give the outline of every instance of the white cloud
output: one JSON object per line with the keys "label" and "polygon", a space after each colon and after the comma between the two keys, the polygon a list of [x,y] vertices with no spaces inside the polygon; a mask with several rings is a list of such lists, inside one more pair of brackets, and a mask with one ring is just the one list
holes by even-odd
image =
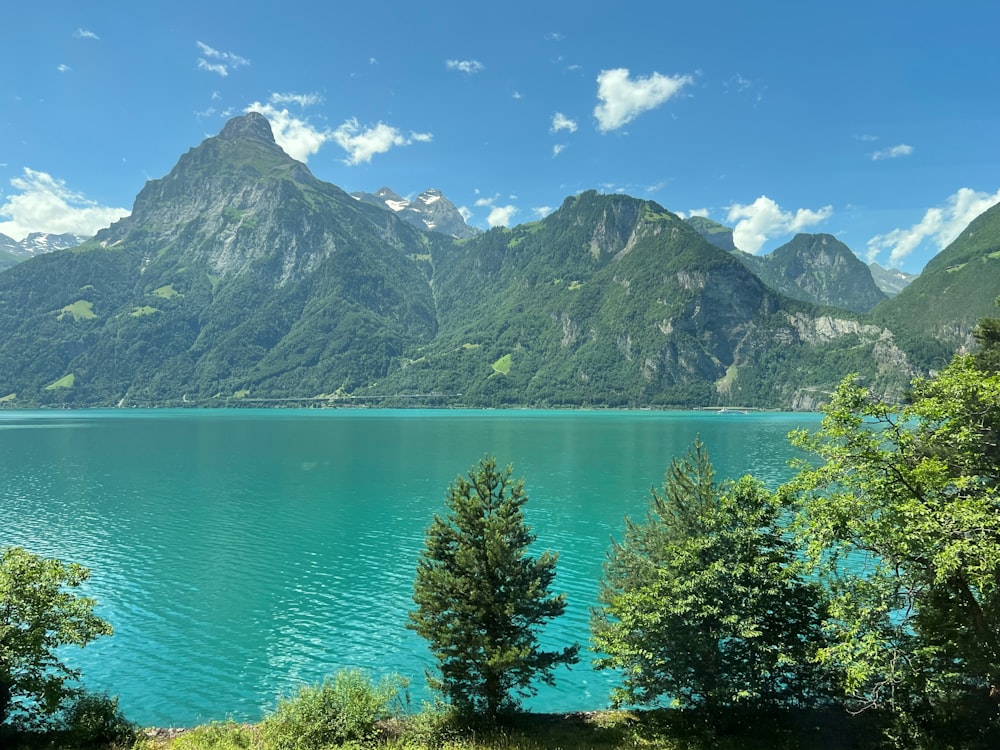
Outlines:
{"label": "white cloud", "polygon": [[509,226],[511,220],[518,210],[514,205],[506,205],[504,206],[494,206],[490,211],[487,218],[487,223],[491,228],[501,226]]}
{"label": "white cloud", "polygon": [[889,267],[895,267],[925,241],[929,241],[940,251],[956,239],[972,220],[989,208],[1000,202],[1000,189],[991,194],[966,188],[962,188],[947,198],[944,206],[934,207],[927,210],[920,222],[907,229],[895,229],[885,234],[876,235],[867,242],[867,258],[870,263],[883,251],[889,251]]}
{"label": "white cloud", "polygon": [[100,38],[97,34],[91,31],[82,28],[78,28],[74,33],[74,37],[81,39],[99,40]]}
{"label": "white cloud", "polygon": [[480,72],[484,69],[484,65],[477,60],[447,60],[445,64],[449,70],[456,70],[468,74],[474,74]]}
{"label": "white cloud", "polygon": [[553,116],[550,131],[554,133],[565,130],[571,133],[575,132],[578,127],[577,123],[560,112],[556,112]]}
{"label": "white cloud", "polygon": [[356,118],[351,118],[331,133],[332,139],[348,153],[348,157],[344,162],[350,165],[369,163],[374,155],[388,152],[392,147],[405,146],[415,142],[430,142],[434,136],[429,133],[412,133],[405,135],[398,129],[382,122],[363,130]]}
{"label": "white cloud", "polygon": [[555,209],[550,206],[540,206],[531,209],[533,214],[539,219],[542,219],[551,214]]}
{"label": "white cloud", "polygon": [[203,56],[198,59],[197,64],[198,68],[215,73],[223,77],[228,76],[230,71],[250,64],[250,60],[234,53],[217,50],[197,40],[196,44],[201,51]]}
{"label": "white cloud", "polygon": [[57,70],[62,73],[68,72],[72,70],[72,68],[68,65],[64,64],[60,64],[57,66]]}
{"label": "white cloud", "polygon": [[499,197],[499,194],[489,198],[485,197],[478,198],[473,204],[477,207],[481,207],[492,206]]}
{"label": "white cloud", "polygon": [[566,144],[554,144],[552,150],[553,158],[559,155],[567,146]]}
{"label": "white cloud", "polygon": [[756,254],[768,239],[801,231],[807,227],[825,221],[833,214],[832,206],[826,206],[815,211],[810,209],[799,209],[794,213],[782,210],[774,200],[762,195],[749,205],[733,204],[728,207],[727,220],[730,223],[736,222],[733,230],[735,246],[746,252]]}
{"label": "white cloud", "polygon": [[269,102],[276,105],[285,104],[297,104],[303,108],[321,103],[323,98],[317,93],[306,94],[284,93],[275,92],[270,95]]}
{"label": "white cloud", "polygon": [[7,196],[5,201],[0,205],[0,217],[10,217],[9,221],[0,222],[0,232],[19,241],[32,232],[67,233],[89,236],[130,213],[127,209],[102,206],[80,194],[69,189],[63,180],[56,179],[46,173],[24,168],[23,176],[11,179],[10,184],[18,192]]}
{"label": "white cloud", "polygon": [[693,209],[689,211],[678,211],[674,212],[679,218],[684,219],[697,216],[705,218],[709,218],[709,210],[706,208],[701,208],[697,209]]}
{"label": "white cloud", "polygon": [[311,155],[316,153],[325,142],[335,139],[332,131],[318,129],[302,118],[292,115],[287,108],[280,108],[271,103],[254,102],[245,108],[245,112],[257,112],[268,118],[276,143],[290,156],[299,161],[306,162]]}
{"label": "white cloud", "polygon": [[895,146],[874,152],[871,157],[873,161],[903,157],[913,154],[913,147],[907,144],[900,144]]}
{"label": "white cloud", "polygon": [[628,68],[619,68],[601,71],[597,78],[599,103],[593,111],[598,123],[598,129],[602,132],[608,132],[619,128],[631,121],[644,112],[654,109],[676,95],[687,85],[694,81],[690,76],[667,76],[654,72],[650,77],[631,79]]}

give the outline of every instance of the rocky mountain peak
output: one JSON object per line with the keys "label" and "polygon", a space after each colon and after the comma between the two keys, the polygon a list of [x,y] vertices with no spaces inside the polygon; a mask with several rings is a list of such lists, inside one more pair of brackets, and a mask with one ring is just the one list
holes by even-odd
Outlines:
{"label": "rocky mountain peak", "polygon": [[242,138],[251,138],[262,141],[271,145],[276,145],[271,127],[266,117],[258,112],[250,112],[245,115],[232,118],[224,126],[218,137],[224,140],[236,140]]}
{"label": "rocky mountain peak", "polygon": [[469,238],[480,234],[481,230],[468,225],[460,210],[444,196],[440,190],[432,188],[423,191],[412,201],[400,196],[388,187],[382,187],[376,193],[356,192],[350,193],[356,200],[385,208],[395,213],[406,222],[423,230],[435,231],[457,238]]}

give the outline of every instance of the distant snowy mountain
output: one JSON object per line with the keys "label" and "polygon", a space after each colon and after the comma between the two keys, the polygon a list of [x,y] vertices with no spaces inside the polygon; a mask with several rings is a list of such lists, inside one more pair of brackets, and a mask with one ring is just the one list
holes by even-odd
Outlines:
{"label": "distant snowy mountain", "polygon": [[85,241],[86,237],[68,233],[62,234],[56,234],[41,232],[32,232],[21,241],[17,241],[6,235],[0,233],[0,270],[14,265],[30,257],[61,249],[78,245]]}
{"label": "distant snowy mountain", "polygon": [[386,208],[396,213],[407,222],[421,229],[438,232],[458,238],[466,238],[473,237],[481,233],[479,229],[469,226],[459,210],[438,189],[428,189],[422,192],[412,201],[403,198],[387,187],[383,187],[375,193],[355,192],[351,194],[356,200]]}
{"label": "distant snowy mountain", "polygon": [[889,297],[894,297],[913,281],[919,275],[904,272],[894,268],[887,269],[882,267],[877,263],[873,262],[868,265],[875,282],[884,293]]}
{"label": "distant snowy mountain", "polygon": [[0,249],[15,255],[22,255],[26,257],[75,246],[80,244],[89,238],[69,233],[57,234],[42,232],[32,232],[21,241],[17,241],[6,235],[0,233]]}

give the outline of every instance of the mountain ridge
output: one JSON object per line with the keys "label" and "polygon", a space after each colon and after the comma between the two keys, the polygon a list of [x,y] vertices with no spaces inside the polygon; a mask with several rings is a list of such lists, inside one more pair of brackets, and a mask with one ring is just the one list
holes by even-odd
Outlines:
{"label": "mountain ridge", "polygon": [[412,225],[424,230],[439,232],[458,239],[474,237],[482,233],[479,229],[468,225],[461,211],[436,188],[429,188],[420,193],[412,201],[397,194],[388,187],[383,187],[375,193],[355,192],[350,193],[357,200],[387,209],[395,213]]}
{"label": "mountain ridge", "polygon": [[7,405],[239,405],[269,403],[418,403],[478,406],[744,406],[811,409],[849,372],[861,373],[881,394],[899,395],[916,369],[910,357],[926,341],[912,330],[899,340],[891,317],[876,318],[793,298],[769,287],[734,253],[712,246],[687,222],[652,201],[588,191],[569,197],[547,218],[462,239],[423,230],[391,210],[367,203],[318,178],[275,145],[266,118],[251,113],[184,153],[167,176],[148,182],[136,197],[132,213],[78,247],[33,258],[0,274],[0,401]]}

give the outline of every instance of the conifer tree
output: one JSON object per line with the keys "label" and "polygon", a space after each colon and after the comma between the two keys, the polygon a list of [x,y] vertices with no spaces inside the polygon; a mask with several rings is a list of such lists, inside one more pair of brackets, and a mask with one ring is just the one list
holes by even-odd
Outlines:
{"label": "conifer tree", "polygon": [[518,708],[519,698],[534,694],[533,679],[552,684],[554,666],[575,663],[579,648],[576,644],[554,652],[541,649],[538,635],[543,623],[564,613],[565,595],[550,595],[558,555],[547,551],[536,558],[527,553],[535,537],[524,519],[522,507],[527,500],[522,480],[511,480],[512,467],[499,471],[494,458],[483,458],[466,478],[458,477],[449,488],[445,502],[450,512],[445,518],[437,515],[426,532],[426,545],[419,558],[413,596],[417,608],[410,613],[408,626],[427,640],[438,663],[439,676],[428,675],[429,682],[465,715],[482,714],[494,722],[500,713]]}

